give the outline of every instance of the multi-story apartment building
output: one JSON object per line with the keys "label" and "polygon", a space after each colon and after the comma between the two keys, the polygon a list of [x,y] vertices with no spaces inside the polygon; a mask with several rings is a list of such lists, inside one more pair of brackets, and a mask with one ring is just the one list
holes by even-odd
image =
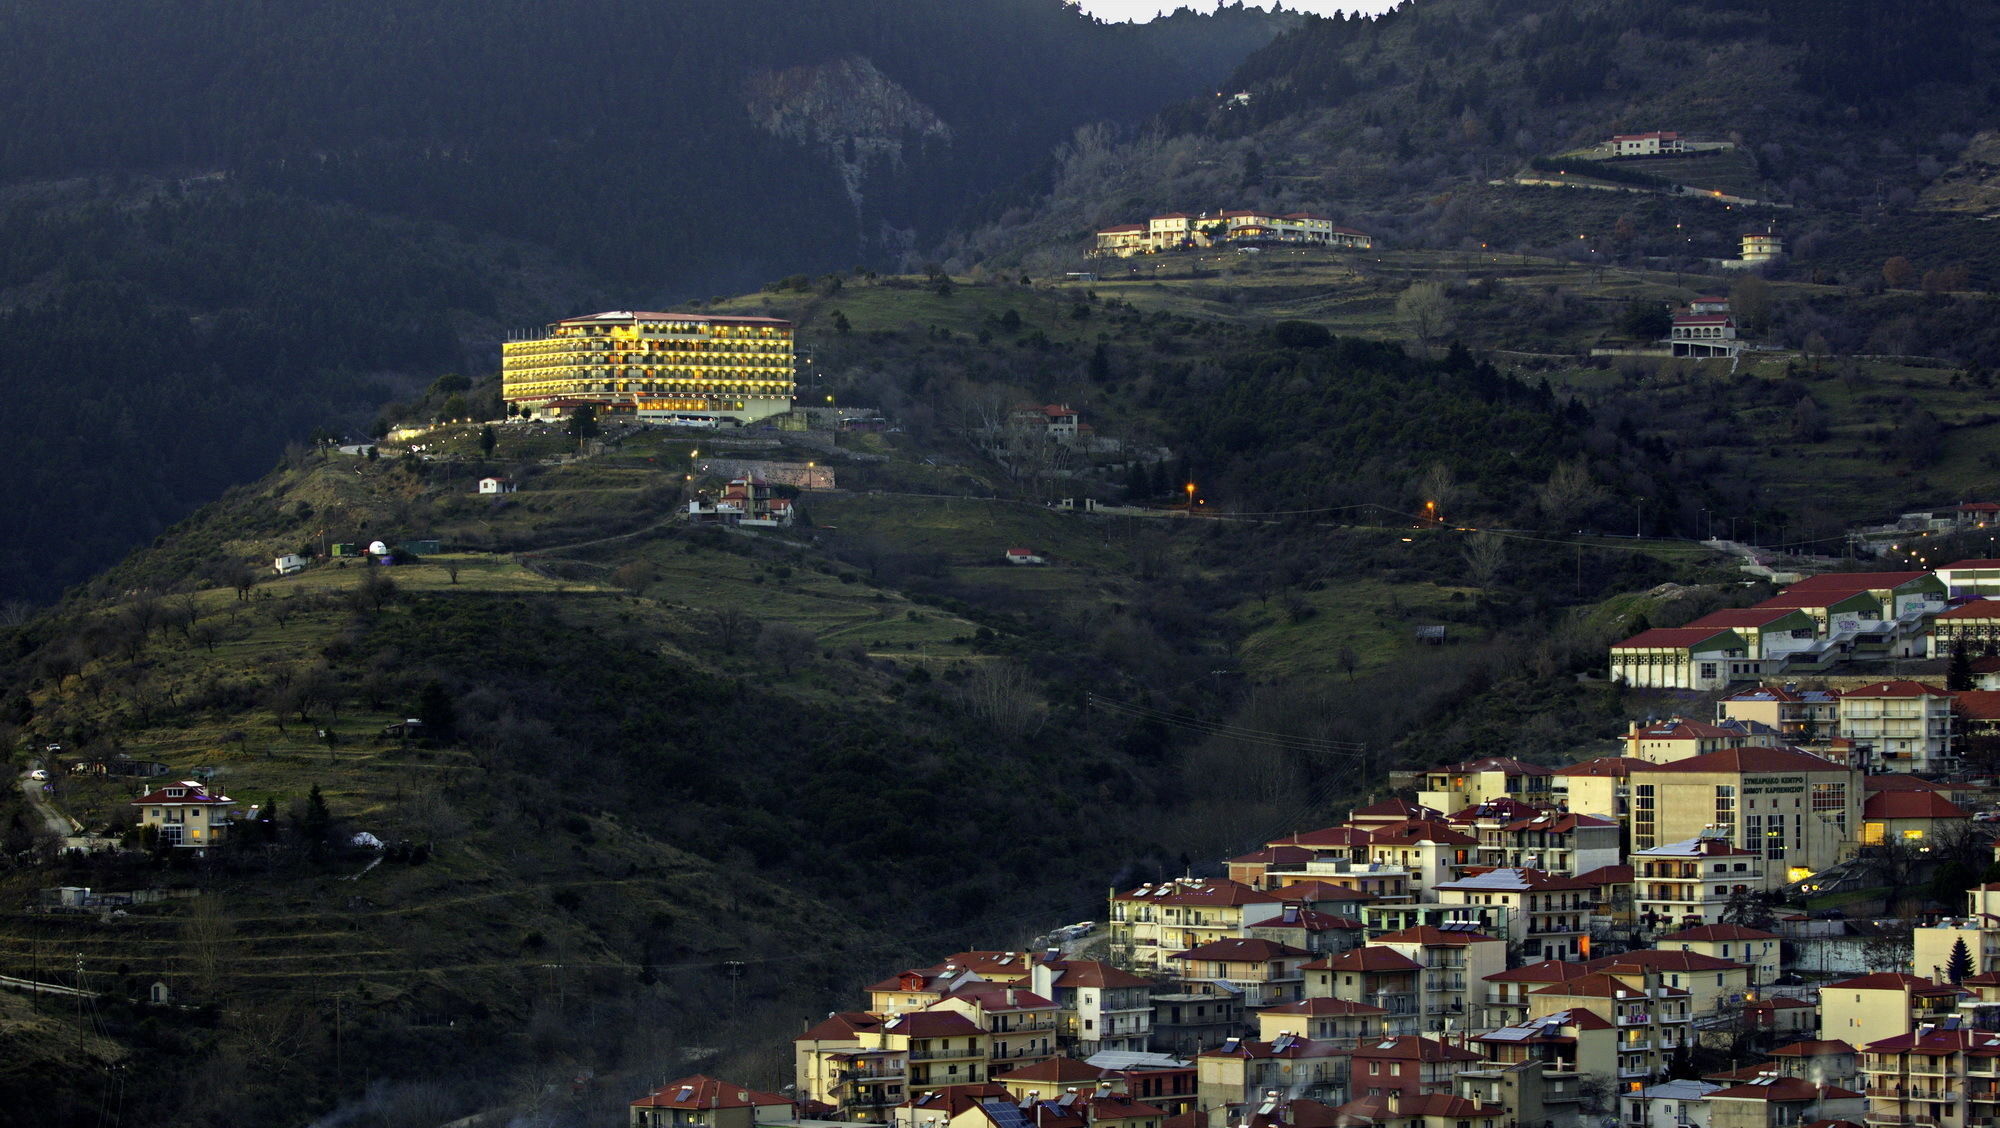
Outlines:
{"label": "multi-story apartment building", "polygon": [[1643,725],[1630,721],[1625,738],[1625,757],[1644,761],[1654,765],[1669,763],[1745,745],[1746,740],[1740,731],[1718,725],[1672,717]]}
{"label": "multi-story apartment building", "polygon": [[1711,958],[1750,965],[1752,985],[1773,983],[1781,973],[1781,938],[1776,934],[1733,924],[1707,924],[1660,935],[1653,940],[1657,949],[1687,951]]}
{"label": "multi-story apartment building", "polygon": [[1865,1122],[1873,1128],[1973,1128],[1994,1123],[2000,1116],[2000,1034],[1966,1029],[1946,1029],[1929,1025],[1861,1045],[1861,1064],[1867,1101]]}
{"label": "multi-story apartment building", "polygon": [[1810,744],[1833,737],[1838,733],[1839,694],[1834,690],[1806,688],[1787,684],[1779,686],[1764,686],[1741,691],[1717,701],[1717,721],[1752,721],[1776,730],[1785,742],[1797,744]]}
{"label": "multi-story apartment building", "polygon": [[1634,1081],[1646,1081],[1664,1076],[1668,1061],[1693,1041],[1691,997],[1687,989],[1667,986],[1661,973],[1623,968],[1609,971],[1594,971],[1529,992],[1530,1020],[1586,1011],[1611,1024],[1613,1036],[1610,1040],[1613,1061],[1579,1059],[1578,1066],[1583,1072],[1602,1075],[1622,1086]]}
{"label": "multi-story apartment building", "polygon": [[1405,1100],[1429,1094],[1450,1094],[1456,1090],[1456,1073],[1483,1060],[1482,1055],[1456,1043],[1424,1037],[1407,1035],[1363,1042],[1352,1051],[1350,1094],[1353,1099],[1394,1094]]}
{"label": "multi-story apartment building", "polygon": [[1608,974],[1626,979],[1634,988],[1653,984],[1652,976],[1657,976],[1659,985],[1688,992],[1688,1007],[1692,1014],[1706,1018],[1749,997],[1751,968],[1745,964],[1687,951],[1643,948],[1591,960],[1583,966],[1586,972]]}
{"label": "multi-story apartment building", "polygon": [[1841,1040],[1864,1048],[1875,1042],[1910,1033],[1926,1026],[1935,1026],[1956,1015],[1961,989],[1956,986],[1901,972],[1878,972],[1822,986],[1820,993],[1820,1039]]}
{"label": "multi-story apartment building", "polygon": [[1034,963],[1031,982],[1036,993],[1052,999],[1058,1004],[1059,1037],[1088,1057],[1102,1051],[1145,1051],[1150,1043],[1153,1009],[1151,1001],[1152,981],[1099,961],[1044,960]]}
{"label": "multi-story apartment building", "polygon": [[796,1091],[800,1099],[831,1105],[839,1119],[883,1124],[890,1119],[890,1110],[906,1099],[909,1068],[907,1050],[888,1047],[881,1033],[884,1019],[865,1012],[844,1012],[831,1015],[793,1040]]}
{"label": "multi-story apartment building", "polygon": [[630,413],[642,417],[738,420],[747,423],[791,410],[794,393],[793,325],[774,318],[655,312],[613,311],[550,323],[545,332],[504,342],[502,354],[502,397],[528,412],[559,411],[588,404],[600,412]]}
{"label": "multi-story apartment building", "polygon": [[1940,774],[1955,770],[1958,761],[1952,747],[1952,695],[1942,689],[1909,680],[1884,681],[1840,693],[1840,736],[1870,750],[1869,763],[1893,770],[1922,774]]}
{"label": "multi-story apartment building", "polygon": [[1418,803],[1453,813],[1503,796],[1532,804],[1549,802],[1552,770],[1507,757],[1488,757],[1431,769],[1423,773],[1423,785],[1417,796]]}
{"label": "multi-story apartment building", "polygon": [[1231,1038],[1220,1047],[1201,1053],[1196,1060],[1199,1082],[1199,1105],[1212,1110],[1254,1103],[1267,1091],[1276,1089],[1289,1095],[1335,1105],[1347,1099],[1351,1051],[1347,1048],[1286,1034],[1269,1042]]}
{"label": "multi-story apartment building", "polygon": [[1932,619],[1927,634],[1926,649],[1930,658],[1948,658],[1956,646],[1968,646],[1976,655],[1986,646],[2000,641],[2000,598],[1987,597],[1973,600],[1939,613]]}
{"label": "multi-story apartment building", "polygon": [[1671,930],[1719,923],[1731,900],[1742,895],[1766,892],[1768,888],[1762,853],[1738,847],[1720,833],[1638,850],[1631,855],[1634,874],[1634,908],[1638,921],[1647,927]]}
{"label": "multi-story apartment building", "polygon": [[1423,967],[1417,982],[1416,1008],[1425,1031],[1463,1030],[1477,1022],[1486,986],[1485,977],[1505,969],[1507,942],[1468,927],[1421,926],[1376,937],[1367,943],[1397,952]]}
{"label": "multi-story apartment building", "polygon": [[1274,917],[1245,924],[1243,931],[1246,937],[1271,941],[1304,950],[1314,956],[1336,954],[1358,945],[1362,941],[1363,925],[1353,917],[1322,912],[1312,909],[1288,905]]}
{"label": "multi-story apartment building", "polygon": [[1268,940],[1236,937],[1213,941],[1169,956],[1183,987],[1192,991],[1210,989],[1239,998],[1246,1008],[1254,1009],[1296,1002],[1304,997],[1304,978],[1301,967],[1312,958],[1312,953]]}
{"label": "multi-story apartment building", "polygon": [[1595,902],[1596,884],[1571,877],[1557,877],[1534,868],[1498,869],[1438,886],[1434,893],[1443,905],[1490,905],[1510,910],[1506,940],[1521,946],[1528,959],[1580,959]]}
{"label": "multi-story apartment building", "polygon": [[1005,1069],[1032,1064],[1056,1055],[1059,1007],[1055,1001],[1027,989],[996,984],[979,983],[956,990],[924,1013],[947,1011],[962,1014],[983,1029],[988,1036],[987,1077]]}
{"label": "multi-story apartment building", "polygon": [[1409,820],[1371,831],[1365,860],[1379,866],[1399,868],[1408,873],[1408,890],[1412,898],[1422,902],[1427,891],[1439,883],[1455,879],[1462,867],[1473,863],[1478,839],[1442,820]]}
{"label": "multi-story apartment building", "polygon": [[986,1082],[993,1036],[965,1014],[947,1009],[910,1012],[887,1019],[880,1028],[883,1047],[903,1051],[909,1067],[909,1087],[913,1089]]}
{"label": "multi-story apartment building", "polygon": [[1868,1103],[1859,1092],[1785,1076],[1765,1076],[1711,1092],[1705,1098],[1709,1115],[1709,1128],[1795,1128],[1799,1125],[1833,1122],[1853,1122],[1863,1115]]}
{"label": "multi-story apartment building", "polygon": [[1593,1079],[1607,1086],[1616,1067],[1617,1026],[1591,1009],[1555,1012],[1490,1029],[1472,1038],[1470,1044],[1480,1047],[1491,1067],[1515,1067],[1534,1062],[1545,1070],[1545,1081],[1568,1096],[1572,1111],[1583,1082]]}
{"label": "multi-story apartment building", "polygon": [[1312,997],[1290,1004],[1258,1011],[1259,1037],[1268,1042],[1287,1034],[1301,1036],[1320,1043],[1351,1047],[1363,1039],[1388,1037],[1390,1033],[1385,1027],[1386,1010],[1371,1005],[1328,997]]}
{"label": "multi-story apartment building", "polygon": [[1110,947],[1115,957],[1123,955],[1134,969],[1164,973],[1174,970],[1166,957],[1217,940],[1238,936],[1245,922],[1267,919],[1280,911],[1286,901],[1281,895],[1225,880],[1184,878],[1154,884],[1148,883],[1128,892],[1111,891],[1108,926]]}
{"label": "multi-story apartment building", "polygon": [[1382,1011],[1381,1020],[1383,1031],[1396,1035],[1416,1033],[1423,1028],[1421,981],[1425,965],[1389,947],[1366,945],[1332,957],[1313,961],[1303,966],[1307,998],[1332,998],[1371,1006]]}
{"label": "multi-story apartment building", "polygon": [[1708,1094],[1726,1087],[1716,1083],[1692,1079],[1676,1079],[1658,1083],[1625,1093],[1621,1100],[1623,1128],[1709,1128],[1708,1109],[1705,1098]]}
{"label": "multi-story apartment building", "polygon": [[1561,982],[1583,972],[1580,964],[1557,960],[1544,960],[1484,976],[1485,991],[1481,1013],[1480,1025],[1487,1028],[1517,1026],[1527,1022],[1530,1008],[1528,994],[1542,987]]}
{"label": "multi-story apartment building", "polygon": [[1592,814],[1545,812],[1526,818],[1474,820],[1478,838],[1475,864],[1488,867],[1537,869],[1556,875],[1572,877],[1621,862],[1622,829],[1616,820]]}

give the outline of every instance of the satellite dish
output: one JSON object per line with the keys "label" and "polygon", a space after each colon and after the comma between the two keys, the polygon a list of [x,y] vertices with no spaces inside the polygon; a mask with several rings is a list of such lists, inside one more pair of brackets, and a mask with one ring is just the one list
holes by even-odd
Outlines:
{"label": "satellite dish", "polygon": [[372,541],[369,547],[370,554],[377,555],[388,555],[389,549],[385,542],[380,540]]}

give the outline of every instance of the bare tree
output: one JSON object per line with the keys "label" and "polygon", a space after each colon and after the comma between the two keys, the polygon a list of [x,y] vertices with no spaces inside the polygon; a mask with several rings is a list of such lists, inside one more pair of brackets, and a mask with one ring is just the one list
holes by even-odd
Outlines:
{"label": "bare tree", "polygon": [[219,895],[205,893],[192,901],[188,918],[181,928],[181,939],[186,955],[190,986],[199,994],[212,1000],[224,988],[227,959],[225,949],[235,927]]}
{"label": "bare tree", "polygon": [[1483,591],[1489,591],[1505,563],[1506,547],[1505,537],[1490,531],[1482,531],[1469,538],[1462,552],[1467,568],[1469,578]]}
{"label": "bare tree", "polygon": [[1569,529],[1579,516],[1597,504],[1604,493],[1581,458],[1557,464],[1544,484],[1536,489],[1537,504],[1557,529]]}
{"label": "bare tree", "polygon": [[612,583],[634,595],[641,595],[647,586],[653,582],[655,575],[653,568],[644,561],[632,561],[621,566],[612,573]]}
{"label": "bare tree", "polygon": [[1397,318],[1422,347],[1428,348],[1438,339],[1450,332],[1452,325],[1451,302],[1442,284],[1433,282],[1419,282],[1411,285],[1398,297],[1395,307]]}
{"label": "bare tree", "polygon": [[1455,513],[1455,503],[1459,500],[1461,489],[1450,468],[1442,462],[1433,462],[1423,473],[1417,482],[1417,490],[1420,495],[1420,502],[1433,503],[1434,509],[1427,510],[1426,515],[1446,520],[1445,515]]}
{"label": "bare tree", "polygon": [[733,652],[742,644],[755,624],[745,612],[735,607],[724,607],[716,610],[710,614],[708,622],[709,633],[719,649],[725,652]]}
{"label": "bare tree", "polygon": [[790,676],[797,665],[810,660],[817,651],[817,639],[810,631],[792,624],[778,623],[766,623],[759,633],[756,644],[756,651],[759,657],[780,667],[785,676]]}
{"label": "bare tree", "polygon": [[1030,678],[1019,666],[1009,662],[993,661],[979,664],[960,687],[960,700],[968,711],[997,730],[1015,736],[1033,735],[1047,721],[1048,707],[1037,692]]}

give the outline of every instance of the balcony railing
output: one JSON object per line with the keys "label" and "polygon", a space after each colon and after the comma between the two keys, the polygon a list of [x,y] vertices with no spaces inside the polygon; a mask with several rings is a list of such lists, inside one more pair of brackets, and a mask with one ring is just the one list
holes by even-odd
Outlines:
{"label": "balcony railing", "polygon": [[1054,1030],[1057,1026],[1054,1018],[1044,1020],[1012,1021],[1005,1025],[994,1028],[991,1033],[998,1035],[1025,1032],[1033,1032]]}
{"label": "balcony railing", "polygon": [[908,1058],[912,1061],[924,1061],[958,1059],[977,1059],[985,1056],[981,1051],[973,1049],[914,1049],[908,1050]]}

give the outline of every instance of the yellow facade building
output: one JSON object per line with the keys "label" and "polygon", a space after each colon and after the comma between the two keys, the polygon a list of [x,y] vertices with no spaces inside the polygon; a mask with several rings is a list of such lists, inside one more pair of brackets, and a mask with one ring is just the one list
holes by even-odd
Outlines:
{"label": "yellow facade building", "polygon": [[503,343],[503,398],[529,413],[558,413],[587,404],[602,413],[630,414],[664,421],[732,419],[745,423],[791,411],[794,392],[793,324],[775,318],[654,312],[613,311],[554,322],[544,333]]}

